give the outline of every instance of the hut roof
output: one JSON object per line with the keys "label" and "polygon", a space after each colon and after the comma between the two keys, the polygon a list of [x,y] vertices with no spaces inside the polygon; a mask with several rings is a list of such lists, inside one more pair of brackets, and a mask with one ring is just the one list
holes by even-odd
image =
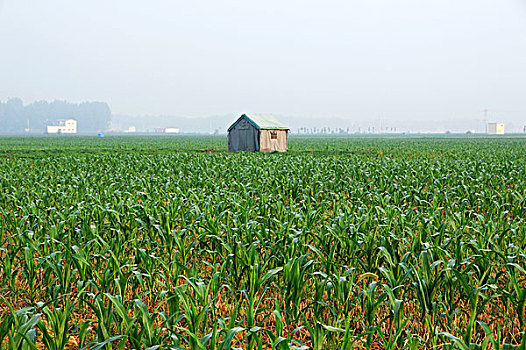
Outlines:
{"label": "hut roof", "polygon": [[271,129],[286,130],[290,130],[290,128],[277,119],[274,115],[270,114],[243,114],[229,127],[228,131],[232,130],[243,118],[246,118],[252,125],[258,129]]}

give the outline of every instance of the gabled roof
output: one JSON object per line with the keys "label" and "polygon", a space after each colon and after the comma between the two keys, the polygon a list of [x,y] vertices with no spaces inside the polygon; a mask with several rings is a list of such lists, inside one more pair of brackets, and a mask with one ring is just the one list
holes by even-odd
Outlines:
{"label": "gabled roof", "polygon": [[248,120],[251,124],[259,130],[264,129],[273,129],[286,130],[290,130],[290,128],[277,119],[274,115],[270,114],[242,114],[227,130],[230,131],[244,118]]}

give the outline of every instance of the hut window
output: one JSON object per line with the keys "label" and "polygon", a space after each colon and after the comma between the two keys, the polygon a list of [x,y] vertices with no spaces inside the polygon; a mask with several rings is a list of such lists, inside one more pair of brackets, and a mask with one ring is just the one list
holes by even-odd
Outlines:
{"label": "hut window", "polygon": [[271,132],[271,139],[277,139],[277,133],[278,132],[275,131]]}

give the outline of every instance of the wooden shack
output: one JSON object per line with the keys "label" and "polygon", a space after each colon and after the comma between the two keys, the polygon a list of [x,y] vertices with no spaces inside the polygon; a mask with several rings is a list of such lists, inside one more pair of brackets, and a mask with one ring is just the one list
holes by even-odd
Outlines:
{"label": "wooden shack", "polygon": [[228,128],[228,152],[246,151],[253,152],[271,152],[276,151],[285,153],[288,149],[287,145],[289,128],[274,116],[270,114],[243,114]]}

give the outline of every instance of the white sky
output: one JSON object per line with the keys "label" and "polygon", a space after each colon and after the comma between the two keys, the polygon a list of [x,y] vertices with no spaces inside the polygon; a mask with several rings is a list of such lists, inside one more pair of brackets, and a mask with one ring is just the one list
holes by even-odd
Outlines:
{"label": "white sky", "polygon": [[526,0],[269,0],[261,1],[239,0],[157,0],[147,1],[125,0],[0,0],[0,100],[18,96],[25,101],[63,99],[71,101],[98,100],[108,102],[114,113],[204,116],[242,111],[275,113],[311,117],[334,117],[358,120],[382,116],[393,119],[416,118],[430,120],[481,115],[484,107],[513,121],[526,121]]}

